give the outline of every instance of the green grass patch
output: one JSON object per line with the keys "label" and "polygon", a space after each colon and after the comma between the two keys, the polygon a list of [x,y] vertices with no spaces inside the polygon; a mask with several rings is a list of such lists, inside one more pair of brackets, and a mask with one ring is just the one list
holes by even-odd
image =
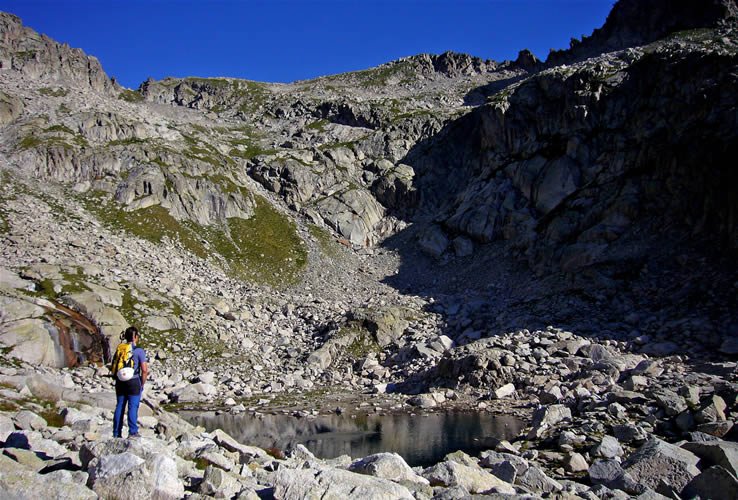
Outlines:
{"label": "green grass patch", "polygon": [[209,465],[212,463],[202,457],[198,457],[194,460],[195,468],[202,471],[206,470]]}
{"label": "green grass patch", "polygon": [[487,102],[491,104],[503,104],[508,101],[509,97],[511,96],[512,92],[508,87],[498,92],[487,98]]}
{"label": "green grass patch", "polygon": [[17,146],[18,150],[25,150],[42,148],[61,147],[68,150],[75,149],[75,145],[79,147],[87,147],[88,143],[82,135],[75,133],[67,127],[62,125],[55,125],[44,130],[42,134],[53,134],[62,133],[65,137],[60,137],[56,135],[47,136],[43,135],[40,136],[34,133],[24,137],[20,140]]}
{"label": "green grass patch", "polygon": [[229,156],[250,159],[256,156],[273,154],[278,151],[275,149],[268,149],[264,148],[258,143],[258,139],[254,139],[257,135],[250,126],[245,126],[240,129],[234,129],[234,132],[240,132],[248,136],[246,137],[232,137],[227,141],[233,147],[229,152]]}
{"label": "green grass patch", "polygon": [[76,133],[66,126],[65,125],[57,124],[44,129],[44,132],[51,133],[58,132],[73,135]]}
{"label": "green grass patch", "polygon": [[227,222],[228,235],[219,231],[210,232],[214,250],[226,259],[232,272],[239,277],[278,287],[289,285],[297,282],[303,269],[307,263],[307,252],[294,224],[289,218],[272,207],[267,200],[259,196],[255,196],[256,203],[254,216],[249,219],[230,218]]}
{"label": "green grass patch", "polygon": [[348,148],[353,150],[354,146],[361,140],[365,137],[363,137],[353,141],[341,142],[336,142],[321,144],[318,149],[322,151],[341,148]]}
{"label": "green grass patch", "polygon": [[[85,283],[86,276],[80,273],[80,268],[75,268],[75,272],[61,272],[62,278],[57,280],[51,279],[46,279],[36,282],[36,291],[29,294],[46,298],[53,300],[58,300],[60,296],[88,291],[90,290]],[[55,290],[58,284],[60,290],[57,294]]]}
{"label": "green grass patch", "polygon": [[209,78],[191,77],[189,78],[185,78],[184,82],[192,86],[199,87],[209,87],[215,89],[226,89],[230,87],[230,83],[227,79],[223,78]]}
{"label": "green grass patch", "polygon": [[33,50],[28,50],[24,51],[20,51],[13,53],[14,57],[21,59],[25,61],[28,61],[32,59],[35,59],[37,55],[37,51]]}
{"label": "green grass patch", "polygon": [[130,324],[137,324],[140,319],[140,315],[138,311],[135,307],[135,305],[137,302],[133,297],[130,289],[125,289],[122,293],[122,304],[118,309],[121,314],[126,320]]}
{"label": "green grass patch", "polygon": [[328,120],[322,119],[321,119],[308,124],[304,127],[308,130],[316,131],[320,132],[324,132],[328,124]]}
{"label": "green grass patch", "polygon": [[[220,256],[227,271],[238,278],[279,287],[295,283],[307,262],[307,251],[297,232],[295,224],[286,216],[274,209],[267,200],[257,196],[254,216],[249,219],[232,218],[227,220],[227,227],[202,227],[191,221],[178,221],[164,208],[158,205],[130,212],[123,211],[114,201],[105,201],[98,193],[82,198],[86,208],[98,217],[101,222],[110,228],[124,231],[155,243],[161,243],[163,236],[181,243],[183,247],[196,256],[204,258]],[[245,197],[249,194],[245,189],[237,186],[227,177],[222,176],[215,179],[219,184],[225,184],[227,189],[239,190]],[[130,321],[136,318],[132,303],[128,308],[124,303],[121,313]]]}
{"label": "green grass patch", "polygon": [[0,366],[8,366],[18,368],[22,366],[22,363],[20,359],[15,357],[11,357],[10,354],[13,350],[13,347],[0,347]]}
{"label": "green grass patch", "polygon": [[147,140],[136,137],[130,137],[132,138],[114,140],[108,142],[108,146],[126,146],[138,144],[143,144],[147,142]]}
{"label": "green grass patch", "polygon": [[16,412],[20,409],[20,405],[17,402],[9,400],[0,400],[0,411],[11,413]]}
{"label": "green grass patch", "polygon": [[357,77],[360,85],[369,87],[376,86],[382,87],[388,85],[391,79],[398,80],[397,83],[408,83],[413,81],[413,73],[406,63],[394,64],[390,63],[379,67],[355,72],[349,75]]}
{"label": "green grass patch", "polygon": [[37,91],[42,95],[52,97],[64,97],[69,94],[69,90],[61,88],[54,89],[49,87],[42,87]]}
{"label": "green grass patch", "polygon": [[667,41],[678,40],[697,42],[712,41],[715,37],[716,30],[711,28],[693,28],[695,29],[684,30],[673,33],[666,38]]}
{"label": "green grass patch", "polygon": [[247,160],[253,158],[257,156],[266,155],[271,155],[275,154],[279,151],[275,149],[265,149],[260,146],[256,145],[251,145],[244,148],[232,148],[229,152],[229,156],[234,157],[242,158]]}
{"label": "green grass patch", "polygon": [[138,103],[144,101],[144,96],[140,92],[132,90],[126,89],[119,93],[118,98],[125,101],[132,103]]}
{"label": "green grass patch", "polygon": [[46,421],[49,426],[59,428],[64,426],[65,419],[60,415],[59,411],[52,405],[45,404],[43,410],[35,412]]}
{"label": "green grass patch", "polygon": [[308,233],[316,240],[321,251],[324,255],[332,259],[335,259],[341,256],[341,246],[327,229],[318,226],[313,224],[308,224]]}
{"label": "green grass patch", "polygon": [[[174,300],[164,301],[155,299],[143,300],[135,298],[130,283],[128,288],[122,290],[122,304],[118,310],[128,323],[136,325],[141,323],[145,314],[135,307],[136,305],[143,304],[151,311],[168,315],[178,316],[183,313],[183,307],[178,301]],[[185,332],[180,329],[162,330],[146,329],[146,334],[142,336],[141,348],[153,348],[169,350],[172,342],[186,342]],[[146,295],[139,291],[138,291],[138,295]]]}
{"label": "green grass patch", "polygon": [[244,198],[248,198],[251,194],[246,189],[242,187],[237,185],[233,180],[225,175],[222,174],[208,175],[206,178],[212,181],[219,188],[222,193],[229,194],[233,194],[240,193]]}
{"label": "green grass patch", "polygon": [[265,104],[269,93],[265,85],[259,82],[245,81],[234,81],[234,89],[236,97],[242,101],[238,109],[243,113],[247,114],[255,111]]}
{"label": "green grass patch", "polygon": [[199,236],[191,229],[187,227],[177,220],[163,207],[157,205],[130,212],[124,211],[115,201],[107,201],[98,193],[93,193],[81,199],[87,209],[98,217],[101,222],[110,228],[124,231],[147,240],[157,243],[161,243],[163,237],[167,236],[174,241],[179,241],[187,250],[196,255],[203,258],[207,257],[208,251],[203,245]]}
{"label": "green grass patch", "polygon": [[[0,411],[12,413],[25,409],[32,411],[44,419],[50,427],[59,427],[64,426],[64,419],[60,414],[54,402],[32,396],[30,397],[24,397],[14,400],[0,400]],[[16,388],[7,384],[1,384],[5,389],[16,390]]]}
{"label": "green grass patch", "polygon": [[17,147],[21,150],[34,149],[42,145],[44,141],[36,136],[27,136],[22,138]]}

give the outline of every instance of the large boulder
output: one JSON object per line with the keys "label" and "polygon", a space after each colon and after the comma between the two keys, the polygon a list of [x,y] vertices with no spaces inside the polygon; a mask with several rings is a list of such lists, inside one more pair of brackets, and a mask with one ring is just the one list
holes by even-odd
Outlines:
{"label": "large boulder", "polygon": [[248,446],[240,443],[221,429],[216,429],[212,434],[213,440],[217,445],[229,451],[238,453],[240,458],[241,463],[246,463],[253,459],[259,458],[264,459],[268,457],[267,452],[260,448],[252,446]]}
{"label": "large boulder", "polygon": [[665,442],[657,438],[652,438],[631,455],[623,464],[623,469],[636,481],[658,492],[663,492],[665,487],[677,492],[681,491],[688,482],[700,473],[697,465],[699,458],[691,452]]}
{"label": "large boulder", "polygon": [[[184,485],[178,476],[177,462],[167,451],[162,453],[163,445],[154,443],[149,440],[140,439],[133,443],[126,443],[132,440],[112,440],[87,447],[80,451],[80,459],[89,466],[89,475],[88,485],[103,498],[127,498],[180,499],[184,494]],[[126,450],[119,453],[113,453],[119,449]]]}
{"label": "large boulder", "polygon": [[8,416],[0,413],[0,441],[5,441],[10,434],[15,431],[15,426],[12,419]]}
{"label": "large boulder", "polygon": [[561,422],[567,420],[571,420],[572,416],[571,410],[567,406],[560,404],[553,404],[553,405],[541,407],[535,411],[533,416],[532,427],[528,434],[528,439],[535,439],[541,437],[552,428]]}
{"label": "large boulder", "polygon": [[106,456],[127,453],[129,453],[148,461],[159,455],[173,455],[173,450],[162,441],[157,439],[142,438],[135,439],[124,439],[112,438],[101,441],[85,443],[80,449],[79,453],[81,462],[84,468],[94,460]]}
{"label": "large boulder", "polygon": [[91,500],[99,498],[97,494],[85,486],[72,481],[49,480],[49,477],[26,469],[10,458],[0,454],[0,496],[4,499],[11,500],[42,499],[60,500],[72,498],[83,500]]}
{"label": "large boulder", "polygon": [[695,455],[710,465],[719,465],[738,478],[738,443],[730,441],[724,441],[720,440],[712,442],[694,442],[686,443],[681,447]]}
{"label": "large boulder", "polygon": [[440,226],[436,225],[432,225],[427,228],[419,235],[418,244],[423,252],[435,258],[440,258],[450,245],[450,240]]}
{"label": "large boulder", "polygon": [[352,312],[351,317],[352,319],[361,323],[372,335],[379,345],[383,347],[400,338],[409,325],[407,318],[410,314],[408,310],[400,307],[384,307],[377,309],[363,309]]}
{"label": "large boulder", "polygon": [[17,321],[0,324],[0,343],[10,348],[8,356],[16,358],[33,365],[43,365],[55,367],[62,367],[66,365],[66,360],[64,351],[53,338],[58,337],[59,333],[53,325],[40,319],[24,319]]}
{"label": "large boulder", "polygon": [[149,489],[151,482],[149,472],[145,465],[145,460],[129,452],[102,456],[90,462],[88,486],[103,498],[134,498],[146,493]]}
{"label": "large boulder", "polygon": [[284,500],[301,500],[305,499],[338,500],[349,498],[387,498],[413,500],[413,496],[407,488],[385,479],[363,475],[339,469],[325,469],[321,470],[305,469],[299,470],[280,468],[274,477],[274,497]]}
{"label": "large boulder", "polygon": [[448,460],[427,468],[423,470],[422,476],[428,480],[432,486],[440,486],[447,487],[460,486],[470,493],[483,493],[492,491],[505,494],[515,494],[515,489],[509,484],[479,467],[472,467],[468,465],[464,465],[455,461]]}
{"label": "large boulder", "polygon": [[196,383],[194,384],[189,384],[181,388],[174,391],[170,394],[170,399],[174,402],[180,403],[189,402],[197,402],[206,401],[217,394],[217,388],[211,384],[201,383]]}
{"label": "large boulder", "polygon": [[[25,280],[13,271],[5,267],[0,266],[0,289],[4,288],[25,290],[32,291],[36,288],[32,282]],[[0,119],[1,121],[2,109],[2,92],[0,92]],[[0,297],[0,301],[4,301],[9,299],[8,297]]]}
{"label": "large boulder", "polygon": [[42,458],[47,459],[60,457],[66,454],[68,451],[65,447],[50,439],[45,439],[40,432],[29,430],[13,431],[7,438],[4,443],[4,447],[11,448],[18,448],[32,451]]}
{"label": "large boulder", "polygon": [[413,181],[415,174],[413,168],[408,165],[400,164],[394,168],[385,173],[374,182],[371,187],[371,191],[376,197],[378,201],[388,208],[393,209],[403,209],[415,206],[420,198],[418,192],[413,185]]}
{"label": "large boulder", "polygon": [[107,305],[106,302],[109,298],[107,294],[100,295],[92,291],[84,291],[65,296],[64,300],[67,305],[83,314],[100,328],[109,345],[112,353],[120,342],[120,335],[129,325],[127,321],[118,310],[114,307]]}
{"label": "large boulder", "polygon": [[429,481],[415,473],[409,466],[401,456],[395,453],[380,453],[368,456],[354,462],[349,467],[350,471],[386,479],[400,483],[404,481],[428,485]]}
{"label": "large boulder", "polygon": [[211,465],[206,468],[204,476],[199,489],[200,493],[217,498],[232,498],[241,491],[242,486],[235,476],[220,468]]}
{"label": "large boulder", "polygon": [[353,244],[359,246],[369,246],[375,243],[378,238],[374,230],[384,216],[384,209],[369,192],[363,189],[349,189],[320,200],[317,204],[318,210],[327,224]]}
{"label": "large boulder", "polygon": [[722,467],[717,465],[708,468],[688,483],[681,492],[681,498],[726,499],[733,499],[738,498],[738,479],[732,474]]}
{"label": "large boulder", "polygon": [[562,484],[546,475],[540,467],[530,466],[525,472],[517,477],[515,481],[515,484],[522,486],[531,491],[541,494],[548,494],[560,491],[563,489]]}

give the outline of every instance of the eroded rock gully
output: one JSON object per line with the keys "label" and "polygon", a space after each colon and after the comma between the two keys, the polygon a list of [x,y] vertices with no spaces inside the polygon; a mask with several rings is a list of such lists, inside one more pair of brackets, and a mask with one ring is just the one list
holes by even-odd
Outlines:
{"label": "eroded rock gully", "polygon": [[[88,498],[145,491],[152,497],[325,497],[453,498],[474,494],[569,495],[586,498],[734,497],[738,335],[735,174],[731,161],[736,152],[736,2],[641,2],[620,0],[602,29],[542,63],[523,50],[517,60],[499,63],[451,53],[410,57],[368,70],[285,85],[220,78],[169,79],[144,82],[138,91],[120,88],[105,75],[98,61],[25,28],[13,15],[0,14],[0,246],[1,438],[0,483],[5,491]],[[296,416],[461,410],[515,414],[527,422],[524,433],[474,457],[458,452],[427,468],[411,468],[396,454],[322,460],[303,447],[268,452],[182,422],[175,413],[181,407],[208,407],[234,415],[278,412]],[[50,333],[55,323],[34,300],[41,294],[79,312],[114,347],[122,330],[131,323],[141,326],[152,369],[141,418],[142,440],[111,440],[112,381],[95,359],[61,370]]]}

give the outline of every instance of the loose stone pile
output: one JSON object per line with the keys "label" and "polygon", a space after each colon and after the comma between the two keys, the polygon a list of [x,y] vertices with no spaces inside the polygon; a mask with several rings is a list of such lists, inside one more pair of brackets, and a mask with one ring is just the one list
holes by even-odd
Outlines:
{"label": "loose stone pile", "polygon": [[[240,443],[222,431],[206,432],[157,406],[157,388],[148,386],[140,418],[142,438],[111,438],[114,397],[105,369],[65,369],[1,368],[2,398],[16,409],[0,411],[0,438],[4,452],[0,458],[0,487],[13,498],[34,496],[61,498],[133,497],[152,498],[343,498],[363,496],[374,498],[460,498],[476,494],[550,495],[567,494],[582,498],[670,498],[674,497],[733,498],[738,491],[738,444],[721,439],[730,432],[738,387],[717,375],[664,376],[678,365],[678,360],[643,361],[629,371],[626,387],[652,376],[657,387],[638,391],[613,387],[612,392],[596,395],[583,388],[553,404],[559,391],[547,388],[524,436],[514,442],[500,441],[497,446],[474,457],[457,451],[429,468],[410,468],[400,456],[392,453],[322,460],[300,445],[290,450],[266,450]],[[655,435],[685,438],[671,445]],[[724,363],[714,369],[735,371],[735,363]],[[698,383],[707,379],[713,384],[714,393]],[[676,391],[667,390],[669,379],[680,388]]]}

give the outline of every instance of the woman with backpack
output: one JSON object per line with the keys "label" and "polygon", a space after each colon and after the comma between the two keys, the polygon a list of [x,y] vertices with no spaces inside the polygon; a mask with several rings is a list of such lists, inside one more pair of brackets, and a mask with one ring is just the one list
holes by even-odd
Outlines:
{"label": "woman with backpack", "polygon": [[136,345],[140,339],[139,330],[134,326],[130,326],[122,335],[122,341],[116,351],[112,364],[112,371],[116,379],[115,387],[117,403],[114,415],[113,437],[122,437],[123,418],[127,405],[128,409],[128,419],[129,437],[138,437],[138,410],[143,390],[148,374],[148,365],[145,351]]}

